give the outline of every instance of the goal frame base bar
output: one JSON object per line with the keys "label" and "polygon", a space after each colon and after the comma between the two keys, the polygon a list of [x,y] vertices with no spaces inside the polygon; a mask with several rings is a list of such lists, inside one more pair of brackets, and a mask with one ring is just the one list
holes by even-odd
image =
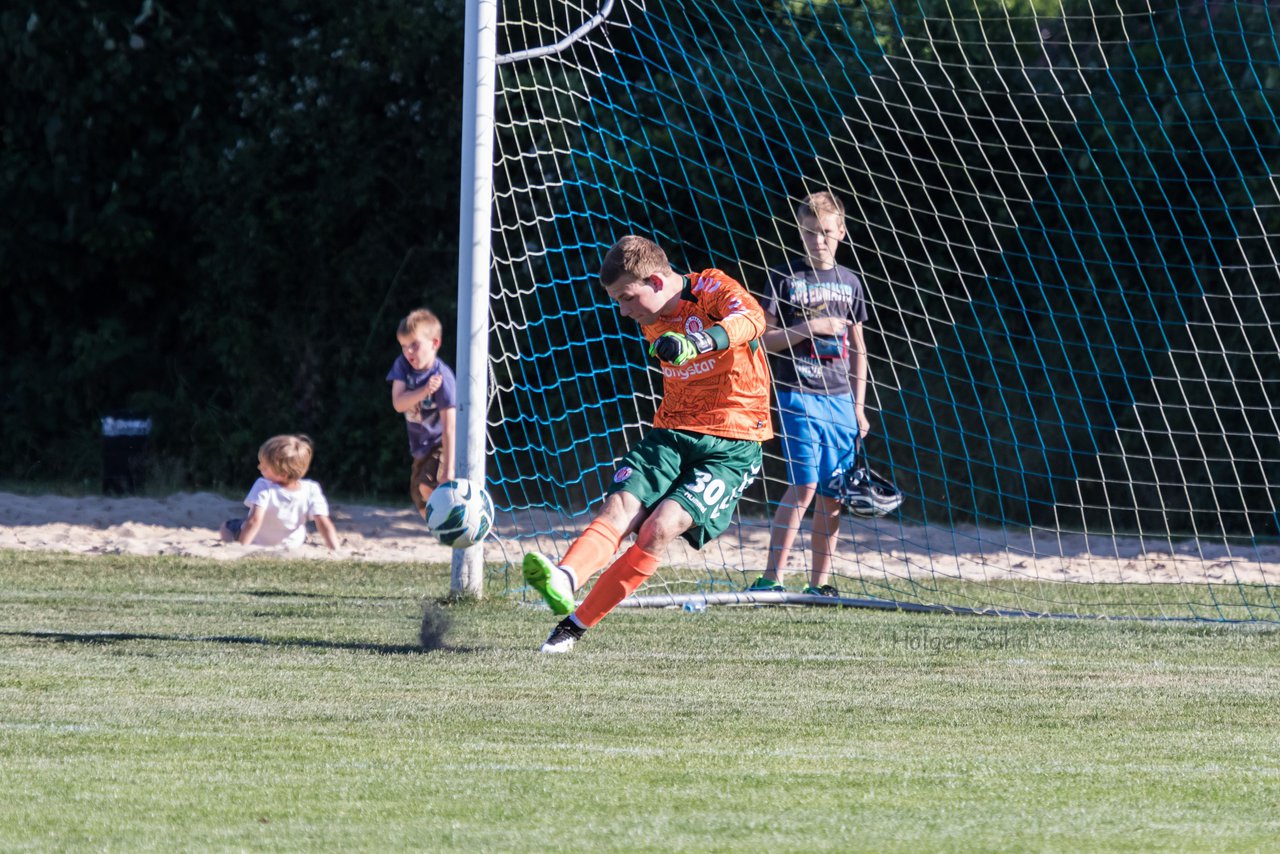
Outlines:
{"label": "goal frame base bar", "polygon": [[897,601],[868,597],[828,596],[789,592],[745,591],[677,594],[673,593],[661,593],[631,596],[618,604],[619,608],[682,608],[687,604],[704,606],[791,605],[815,607],[844,607],[922,613],[933,613],[957,615],[1037,618],[1051,619],[1180,622],[1199,622],[1192,617],[1091,616],[1013,609],[979,608]]}

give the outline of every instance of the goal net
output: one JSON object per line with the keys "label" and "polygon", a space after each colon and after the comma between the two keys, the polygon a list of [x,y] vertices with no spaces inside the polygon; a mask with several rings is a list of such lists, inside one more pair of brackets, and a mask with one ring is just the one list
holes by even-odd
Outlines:
{"label": "goal net", "polygon": [[[507,1],[501,6],[495,137],[487,476],[500,512],[498,541],[488,547],[489,583],[521,596],[520,554],[534,548],[559,557],[599,506],[620,455],[645,433],[661,393],[661,375],[633,322],[618,315],[596,278],[602,254],[621,234],[642,233],[664,246],[679,272],[720,266],[763,298],[769,269],[803,249],[792,209],[804,194],[829,189],[846,202],[848,238],[837,259],[861,277],[868,300],[870,463],[907,495],[899,511],[880,519],[844,518],[831,580],[846,600],[962,611],[1211,620],[1280,619],[1280,424],[1278,241],[1280,237],[1280,53],[1274,9],[1264,2],[973,0],[542,2]],[[771,518],[788,484],[777,441],[766,444],[764,475],[747,491],[731,530],[700,551],[674,546],[643,594],[734,601],[766,565]],[[787,590],[800,591],[811,562],[807,519],[788,565]]]}

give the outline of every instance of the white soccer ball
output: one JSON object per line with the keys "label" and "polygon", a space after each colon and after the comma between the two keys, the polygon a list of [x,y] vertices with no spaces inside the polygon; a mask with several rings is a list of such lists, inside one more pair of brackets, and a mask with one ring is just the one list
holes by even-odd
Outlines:
{"label": "white soccer ball", "polygon": [[432,493],[426,505],[426,523],[429,530],[444,544],[457,549],[467,548],[483,540],[489,533],[493,524],[494,510],[491,497],[483,486],[466,479],[454,479],[441,484]]}

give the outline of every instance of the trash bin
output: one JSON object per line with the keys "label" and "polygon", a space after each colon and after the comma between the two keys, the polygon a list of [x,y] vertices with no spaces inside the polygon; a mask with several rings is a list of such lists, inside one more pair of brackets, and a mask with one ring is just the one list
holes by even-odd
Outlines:
{"label": "trash bin", "polygon": [[107,416],[101,418],[103,442],[103,493],[109,495],[135,494],[144,488],[148,439],[151,427],[151,419],[131,413],[121,413]]}

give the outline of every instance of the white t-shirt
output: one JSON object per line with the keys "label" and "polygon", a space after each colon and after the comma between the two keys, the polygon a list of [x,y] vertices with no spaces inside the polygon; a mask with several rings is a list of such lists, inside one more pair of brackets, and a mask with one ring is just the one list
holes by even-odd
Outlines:
{"label": "white t-shirt", "polygon": [[301,479],[296,490],[286,490],[280,485],[260,477],[255,482],[243,504],[250,508],[261,507],[265,513],[262,524],[252,544],[267,546],[284,545],[291,548],[301,545],[305,540],[307,531],[306,524],[317,516],[330,516],[329,507],[319,484],[313,480]]}

